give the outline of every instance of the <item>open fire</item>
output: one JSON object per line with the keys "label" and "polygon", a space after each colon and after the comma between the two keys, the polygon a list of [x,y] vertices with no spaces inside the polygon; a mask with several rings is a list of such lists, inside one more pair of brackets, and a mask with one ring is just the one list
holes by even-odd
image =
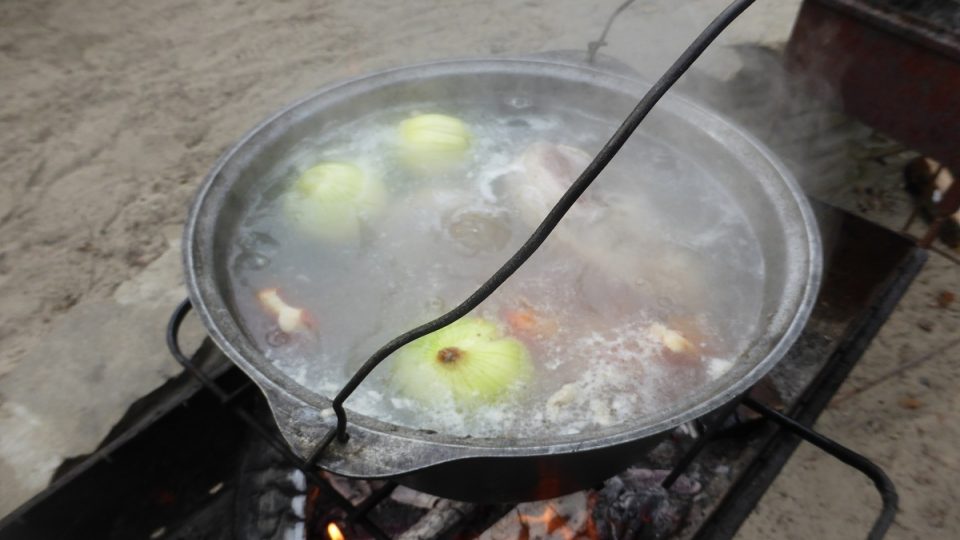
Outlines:
{"label": "open fire", "polygon": [[[517,505],[489,505],[462,503],[439,498],[402,487],[394,489],[375,508],[379,514],[375,520],[388,536],[405,539],[442,538],[494,540],[509,539],[580,540],[657,538],[670,536],[679,530],[691,508],[693,499],[702,489],[696,471],[680,476],[668,491],[661,485],[669,470],[633,467],[608,480],[600,487],[549,500],[521,503]],[[374,537],[363,527],[344,522],[346,515],[321,502],[330,496],[313,487],[308,494],[306,522],[307,539],[358,540]],[[333,477],[329,488],[356,504],[385,488],[377,483]],[[662,443],[667,447],[686,444],[689,440],[675,439]]]}
{"label": "open fire", "polygon": [[515,510],[510,512],[479,538],[486,540],[501,538],[529,539],[533,538],[554,540],[595,539],[599,538],[593,516],[593,509],[598,498],[594,492],[581,492],[552,500],[521,504]]}
{"label": "open fire", "polygon": [[330,522],[327,526],[327,535],[330,540],[345,540],[345,538],[339,527],[334,522]]}
{"label": "open fire", "polygon": [[[344,540],[441,538],[446,540],[517,538],[576,539],[725,538],[743,522],[798,442],[763,419],[737,414],[725,419],[712,436],[692,438],[693,432],[676,432],[651,451],[637,456],[637,464],[593,489],[550,500],[512,505],[473,504],[443,499],[381,481],[359,481],[318,472],[311,481],[253,429],[238,419],[208,392],[195,392],[190,377],[182,377],[149,397],[150,401],[123,423],[146,426],[129,439],[119,438],[73,469],[33,503],[0,522],[0,540],[27,538],[146,538],[156,534],[168,539],[224,538],[224,531],[237,531],[233,538]],[[834,214],[831,222],[837,227],[837,245],[827,266],[821,299],[803,336],[768,381],[777,399],[752,393],[752,398],[811,423],[835,392],[926,257],[907,240],[847,214]],[[226,395],[237,395],[230,404],[251,418],[266,414],[259,393],[239,371],[219,371],[216,388]],[[206,345],[194,361],[216,373],[217,355]],[[661,487],[673,467],[683,472],[668,490]],[[157,499],[156,492],[177,495]]]}

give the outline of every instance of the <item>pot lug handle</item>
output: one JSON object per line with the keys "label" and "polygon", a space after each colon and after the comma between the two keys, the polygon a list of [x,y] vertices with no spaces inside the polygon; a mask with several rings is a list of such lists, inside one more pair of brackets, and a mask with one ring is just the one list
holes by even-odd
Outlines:
{"label": "pot lug handle", "polygon": [[396,436],[387,429],[380,431],[368,429],[353,423],[350,436],[345,440],[339,439],[337,418],[332,405],[322,408],[308,403],[272,384],[258,384],[268,402],[277,430],[270,428],[263,429],[273,440],[287,447],[286,453],[292,455],[293,462],[304,468],[320,468],[348,476],[371,478],[393,478],[441,462],[472,457],[457,447],[440,446],[416,439]]}
{"label": "pot lug handle", "polygon": [[225,391],[205,372],[194,363],[193,358],[182,351],[179,344],[179,333],[182,323],[193,308],[191,300],[187,298],[178,305],[171,316],[166,329],[166,344],[172,356],[185,370],[202,383],[204,387],[212,392],[222,403],[226,404],[234,397]]}
{"label": "pot lug handle", "polygon": [[606,37],[617,17],[632,4],[636,0],[625,0],[622,4],[617,7],[608,19],[600,36],[595,40],[588,43],[586,54],[586,63],[593,64],[595,60],[598,50],[609,43],[606,42]]}
{"label": "pot lug handle", "polygon": [[169,350],[176,361],[183,367],[201,380],[205,385],[209,382],[205,374],[195,369],[191,362],[189,357],[181,350],[178,339],[180,328],[185,318],[193,308],[191,301],[188,297],[182,301],[174,311],[167,325],[166,332],[166,343]]}
{"label": "pot lug handle", "polygon": [[308,464],[315,465],[318,458],[334,439],[337,431],[334,411],[330,406],[320,409],[304,402],[279,388],[261,385],[280,434],[290,447],[293,452]]}
{"label": "pot lug handle", "polygon": [[[333,415],[332,408],[319,411],[269,385],[260,385],[274,415],[279,431],[297,457],[306,458],[311,464],[320,452],[328,446],[336,432],[335,425],[329,420]],[[166,344],[172,356],[184,369],[197,379],[223,403],[229,402],[232,396],[226,392],[202,370],[196,366],[192,360],[180,347],[178,338],[181,325],[193,308],[191,301],[188,297],[182,301],[173,312],[166,328]],[[268,430],[254,420],[258,432]],[[268,435],[267,439],[276,439]]]}
{"label": "pot lug handle", "polygon": [[[357,428],[349,443],[344,441],[328,449],[337,437],[337,425],[332,407],[318,409],[300,400],[268,382],[259,386],[267,400],[278,430],[273,429],[241,407],[229,406],[231,410],[254,431],[301,470],[313,472],[316,465],[348,475],[388,478],[431,465],[432,459],[447,460],[463,457],[460,452],[448,448],[438,449],[417,441]],[[225,405],[230,405],[234,396],[229,393],[194,363],[193,359],[180,348],[178,337],[181,325],[193,307],[190,299],[185,299],[176,307],[166,327],[166,343],[171,354],[180,365]]]}

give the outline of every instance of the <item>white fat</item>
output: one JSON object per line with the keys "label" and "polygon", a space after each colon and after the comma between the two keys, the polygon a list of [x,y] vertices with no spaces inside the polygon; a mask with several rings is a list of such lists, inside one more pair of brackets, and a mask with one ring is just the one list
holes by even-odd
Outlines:
{"label": "white fat", "polygon": [[707,372],[709,377],[714,380],[719,378],[727,372],[733,366],[734,362],[728,359],[712,358],[707,359]]}

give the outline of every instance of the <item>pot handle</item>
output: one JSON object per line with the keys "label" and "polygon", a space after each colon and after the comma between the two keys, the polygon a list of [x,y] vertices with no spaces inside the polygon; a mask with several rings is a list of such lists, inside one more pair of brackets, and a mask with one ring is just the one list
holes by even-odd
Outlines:
{"label": "pot handle", "polygon": [[193,363],[190,356],[184,353],[180,347],[178,338],[181,325],[194,306],[188,297],[182,301],[173,312],[166,328],[166,344],[172,356],[184,369],[197,379],[218,398],[225,403],[233,397],[227,393],[204,372]]}
{"label": "pot handle", "polygon": [[899,497],[894,484],[881,468],[867,458],[832,440],[793,419],[774,410],[746,395],[741,403],[752,409],[763,417],[777,424],[782,428],[796,435],[844,463],[859,470],[873,482],[882,499],[882,509],[867,536],[868,540],[877,540],[882,539],[893,522],[897,511]]}
{"label": "pot handle", "polygon": [[[193,307],[188,297],[182,301],[173,312],[166,328],[166,343],[170,352],[175,359],[185,370],[202,383],[203,387],[215,395],[222,404],[228,404],[235,395],[243,391],[247,386],[242,387],[234,394],[229,393],[193,362],[191,357],[184,353],[180,347],[178,338],[181,325]],[[242,408],[238,407],[230,407],[238,416],[256,432],[262,436],[269,444],[294,463],[299,465],[300,459],[289,448],[281,442],[253,416]]]}
{"label": "pot handle", "polygon": [[178,340],[179,330],[186,316],[192,309],[192,304],[189,298],[182,300],[174,311],[167,325],[166,332],[166,343],[169,350],[178,363],[186,369],[192,365],[187,357],[180,348]]}
{"label": "pot handle", "polygon": [[600,36],[594,41],[589,42],[587,46],[587,52],[586,63],[593,64],[599,49],[607,44],[606,37],[617,17],[632,4],[636,0],[625,0],[622,4],[617,7],[608,19]]}
{"label": "pot handle", "polygon": [[[398,437],[388,433],[379,433],[357,428],[350,444],[337,445],[332,449],[327,448],[336,437],[337,426],[317,411],[268,386],[261,388],[277,423],[278,434],[276,430],[267,426],[243,407],[229,406],[236,415],[273,448],[310,477],[316,474],[315,465],[341,471],[345,474],[356,476],[389,478],[425,467],[437,461],[447,461],[468,456],[455,447],[429,447],[418,440]],[[181,350],[178,339],[181,325],[193,307],[190,299],[185,299],[173,311],[166,328],[166,343],[171,354],[182,367],[195,378],[223,404],[231,405],[233,398],[249,386],[244,386],[232,393],[228,392],[209,375],[196,365],[193,358]],[[319,486],[321,482],[318,477],[311,480]]]}

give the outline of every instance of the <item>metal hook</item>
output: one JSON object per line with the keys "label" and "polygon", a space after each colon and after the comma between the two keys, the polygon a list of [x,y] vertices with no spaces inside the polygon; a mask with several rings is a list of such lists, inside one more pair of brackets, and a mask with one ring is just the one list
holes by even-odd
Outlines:
{"label": "metal hook", "polygon": [[620,13],[621,13],[632,4],[636,0],[627,0],[617,8],[610,16],[601,34],[597,40],[589,42],[587,48],[587,61],[589,64],[593,64],[597,53],[600,48],[608,44],[606,41],[606,37],[611,28],[614,21]]}

